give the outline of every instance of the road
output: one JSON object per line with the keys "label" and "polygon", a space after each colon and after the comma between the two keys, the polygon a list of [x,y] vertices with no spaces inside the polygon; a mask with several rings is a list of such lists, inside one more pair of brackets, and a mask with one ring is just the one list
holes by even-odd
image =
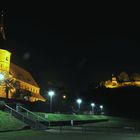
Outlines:
{"label": "road", "polygon": [[104,133],[83,133],[61,133],[51,132],[39,131],[25,130],[27,131],[12,132],[0,133],[0,139],[5,140],[18,140],[16,139],[25,140],[29,139],[32,140],[63,140],[138,140],[140,139],[140,135],[126,134]]}

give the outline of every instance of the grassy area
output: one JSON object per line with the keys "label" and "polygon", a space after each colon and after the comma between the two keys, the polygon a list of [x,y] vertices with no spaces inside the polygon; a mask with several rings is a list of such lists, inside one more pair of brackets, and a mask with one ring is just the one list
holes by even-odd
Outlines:
{"label": "grassy area", "polygon": [[69,115],[65,114],[58,114],[44,113],[36,113],[43,117],[47,117],[49,121],[68,121],[73,120],[78,121],[93,120],[104,120],[109,118],[107,116],[97,115],[73,115],[67,114]]}
{"label": "grassy area", "polygon": [[[94,115],[75,115],[59,114],[43,113],[35,113],[37,114],[43,117],[43,118],[47,117],[49,121],[68,121],[73,120],[77,121],[88,120],[103,120],[108,118],[106,116]],[[8,113],[1,111],[0,112],[0,131],[16,130],[23,128],[26,124],[25,124],[22,122],[18,120],[12,116]],[[32,116],[31,116],[32,118],[34,117]]]}
{"label": "grassy area", "polygon": [[16,119],[8,113],[1,111],[0,112],[0,131],[16,130],[17,130],[22,128],[26,125],[20,121]]}
{"label": "grassy area", "polygon": [[[48,130],[48,132],[44,131],[30,130],[17,131],[13,132],[8,132],[0,133],[0,139],[9,140],[13,140],[17,139],[24,140],[28,139],[33,140],[47,139],[56,140],[62,139],[63,140],[68,139],[66,140],[71,140],[71,139],[75,140],[79,139],[81,140],[92,139],[96,140],[100,139],[109,140],[122,140],[120,139],[127,140],[136,140],[140,139],[140,135],[135,135],[135,132],[133,135],[133,131],[131,132],[132,134],[128,133],[123,135],[123,131],[122,134],[114,132],[108,131],[104,131],[100,133],[98,130],[96,133],[95,129],[93,132],[86,133],[82,131],[74,132],[76,131],[69,132],[61,131],[55,131],[51,129],[51,131]],[[0,111],[0,131],[9,130],[16,130],[21,128],[25,125],[24,124],[11,116],[10,114]],[[65,121],[69,119],[82,120],[93,120],[101,119],[105,119],[109,118],[105,116],[89,115],[76,115],[56,114],[47,114],[49,119],[52,121],[58,121],[63,120]],[[96,125],[98,126],[99,125],[104,128],[105,127],[109,126],[113,127],[112,126],[118,127],[118,123],[119,121],[121,124],[121,126],[131,126],[131,124],[128,125],[128,121],[124,122],[124,119],[120,122],[121,119],[119,118],[109,117],[111,121],[109,123],[108,121],[106,122],[91,124],[91,127],[95,128],[93,129],[97,128]],[[72,129],[77,129],[77,127],[69,127]],[[41,116],[46,115],[43,113],[39,113]],[[89,127],[87,126],[83,126],[87,128]],[[68,127],[64,127],[64,131],[66,128]],[[134,125],[135,125],[134,121],[133,124]]]}

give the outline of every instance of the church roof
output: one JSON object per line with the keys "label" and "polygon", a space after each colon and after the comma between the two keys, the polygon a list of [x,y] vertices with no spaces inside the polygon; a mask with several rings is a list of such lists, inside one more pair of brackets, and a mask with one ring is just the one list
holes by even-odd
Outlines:
{"label": "church roof", "polygon": [[10,74],[15,78],[22,81],[37,87],[39,87],[37,83],[35,81],[30,73],[22,68],[12,63],[10,65]]}

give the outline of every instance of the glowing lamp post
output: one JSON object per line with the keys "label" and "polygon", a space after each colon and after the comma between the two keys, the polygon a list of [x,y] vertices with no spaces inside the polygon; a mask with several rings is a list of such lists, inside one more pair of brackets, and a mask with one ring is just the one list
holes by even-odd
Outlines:
{"label": "glowing lamp post", "polygon": [[52,112],[52,98],[54,95],[55,94],[54,91],[52,91],[52,90],[48,92],[48,94],[50,97],[50,112]]}
{"label": "glowing lamp post", "polygon": [[92,114],[94,114],[94,111],[95,103],[91,103],[92,110]]}
{"label": "glowing lamp post", "polygon": [[66,95],[63,95],[63,99],[66,99]]}
{"label": "glowing lamp post", "polygon": [[78,105],[79,110],[80,110],[80,106],[82,102],[82,99],[77,99],[76,101]]}
{"label": "glowing lamp post", "polygon": [[100,105],[101,112],[101,116],[103,113],[103,105]]}

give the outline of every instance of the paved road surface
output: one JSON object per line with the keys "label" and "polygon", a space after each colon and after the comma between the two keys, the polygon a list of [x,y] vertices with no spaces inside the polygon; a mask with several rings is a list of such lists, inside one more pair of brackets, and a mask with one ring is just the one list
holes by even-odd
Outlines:
{"label": "paved road surface", "polygon": [[19,140],[17,139],[24,140],[28,140],[26,139],[33,140],[140,140],[140,135],[125,134],[105,133],[94,133],[88,134],[90,133],[85,134],[79,133],[63,133],[49,132],[51,133],[47,132],[33,131],[25,131],[23,132],[15,132],[3,133],[1,134],[0,132],[0,139],[3,140]]}

